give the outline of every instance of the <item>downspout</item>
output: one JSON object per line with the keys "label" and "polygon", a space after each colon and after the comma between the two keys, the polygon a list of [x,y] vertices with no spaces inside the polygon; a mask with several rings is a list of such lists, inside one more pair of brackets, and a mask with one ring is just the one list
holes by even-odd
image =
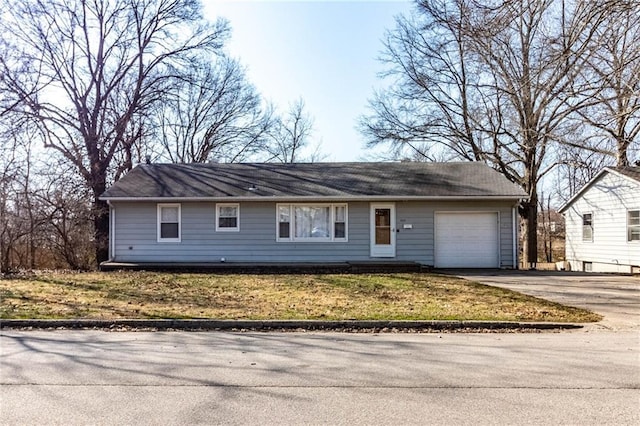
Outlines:
{"label": "downspout", "polygon": [[517,270],[519,268],[517,244],[518,242],[518,237],[517,214],[517,209],[519,202],[512,207],[512,250],[513,268]]}

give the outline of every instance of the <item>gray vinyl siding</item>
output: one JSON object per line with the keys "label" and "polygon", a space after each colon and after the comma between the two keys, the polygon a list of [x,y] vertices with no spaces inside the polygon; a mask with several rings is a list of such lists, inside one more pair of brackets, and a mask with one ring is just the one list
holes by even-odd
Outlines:
{"label": "gray vinyl siding", "polygon": [[[218,262],[224,257],[227,262],[332,262],[373,260],[370,256],[370,202],[348,202],[348,242],[276,242],[276,202],[240,202],[240,230],[236,232],[215,232],[215,202],[181,202],[181,242],[157,242],[157,202],[112,202],[115,209],[114,250],[115,260],[125,262]],[[513,267],[511,204],[507,202],[450,202],[406,201],[396,203],[396,260],[421,262],[426,265],[434,265],[434,212],[439,211],[498,211],[500,220],[500,258],[502,267]],[[404,229],[403,224],[411,224],[413,229]]]}
{"label": "gray vinyl siding", "polygon": [[[398,231],[396,237],[396,259],[403,261],[413,261],[428,265],[433,265],[434,253],[434,246],[433,242],[434,230],[434,205],[426,202],[396,202],[396,224]],[[402,227],[406,224],[410,224],[412,228],[407,230]]]}

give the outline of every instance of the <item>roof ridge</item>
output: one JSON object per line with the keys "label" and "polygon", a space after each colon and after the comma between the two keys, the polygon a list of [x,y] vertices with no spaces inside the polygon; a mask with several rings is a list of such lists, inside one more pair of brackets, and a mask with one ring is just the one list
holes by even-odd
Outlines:
{"label": "roof ridge", "polygon": [[403,161],[345,161],[343,162],[300,162],[290,163],[268,162],[238,162],[234,163],[214,162],[198,163],[200,162],[186,163],[159,162],[151,163],[140,163],[139,166],[174,166],[178,167],[191,166],[213,166],[260,165],[287,166],[325,165],[346,165],[350,164],[367,165],[378,165],[382,164],[397,165],[425,165],[436,166],[459,165],[487,165],[479,161],[459,161],[437,162]]}

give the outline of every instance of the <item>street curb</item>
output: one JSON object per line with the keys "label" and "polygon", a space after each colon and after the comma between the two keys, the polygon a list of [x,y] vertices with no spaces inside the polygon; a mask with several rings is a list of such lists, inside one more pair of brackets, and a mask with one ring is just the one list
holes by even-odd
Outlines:
{"label": "street curb", "polygon": [[107,330],[120,329],[170,330],[199,331],[209,330],[232,331],[368,331],[380,332],[411,331],[435,332],[440,331],[523,330],[566,330],[583,328],[582,324],[568,323],[521,322],[480,321],[393,321],[359,320],[330,321],[314,320],[222,320],[200,319],[126,319],[108,320],[86,319],[63,319],[59,320],[37,319],[7,319],[0,321],[0,329],[103,329]]}

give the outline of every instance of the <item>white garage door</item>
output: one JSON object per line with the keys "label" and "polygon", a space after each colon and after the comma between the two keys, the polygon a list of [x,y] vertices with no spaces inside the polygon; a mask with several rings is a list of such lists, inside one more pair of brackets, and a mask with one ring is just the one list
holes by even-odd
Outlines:
{"label": "white garage door", "polygon": [[499,268],[498,219],[498,213],[435,213],[435,267],[440,268]]}

